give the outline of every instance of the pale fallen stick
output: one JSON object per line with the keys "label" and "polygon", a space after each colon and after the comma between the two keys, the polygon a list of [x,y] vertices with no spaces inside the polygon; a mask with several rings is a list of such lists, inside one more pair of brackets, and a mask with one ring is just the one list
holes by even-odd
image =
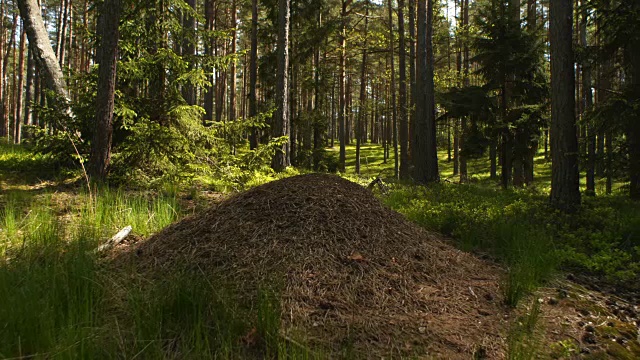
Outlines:
{"label": "pale fallen stick", "polygon": [[118,244],[124,240],[130,233],[132,230],[132,226],[127,226],[121,230],[105,243],[99,246],[96,250],[96,252],[100,252],[112,247]]}

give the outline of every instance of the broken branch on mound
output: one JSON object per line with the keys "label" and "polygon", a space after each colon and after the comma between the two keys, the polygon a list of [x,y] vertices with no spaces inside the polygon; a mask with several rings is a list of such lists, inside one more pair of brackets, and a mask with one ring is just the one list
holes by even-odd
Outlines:
{"label": "broken branch on mound", "polygon": [[127,226],[121,230],[105,243],[99,246],[96,250],[96,252],[101,252],[112,247],[117,245],[123,241],[130,234],[132,230],[132,226]]}

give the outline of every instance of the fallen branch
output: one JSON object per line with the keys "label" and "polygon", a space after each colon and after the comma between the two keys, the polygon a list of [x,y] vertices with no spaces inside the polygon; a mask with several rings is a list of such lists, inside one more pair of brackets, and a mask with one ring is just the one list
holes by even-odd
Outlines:
{"label": "fallen branch", "polygon": [[374,190],[372,189],[377,185],[382,193],[386,195],[388,192],[388,187],[384,183],[380,177],[378,176],[369,184],[367,188],[370,190]]}
{"label": "fallen branch", "polygon": [[131,232],[132,230],[132,226],[127,226],[121,230],[105,243],[99,246],[96,250],[96,252],[101,252],[112,247],[117,245],[123,241]]}

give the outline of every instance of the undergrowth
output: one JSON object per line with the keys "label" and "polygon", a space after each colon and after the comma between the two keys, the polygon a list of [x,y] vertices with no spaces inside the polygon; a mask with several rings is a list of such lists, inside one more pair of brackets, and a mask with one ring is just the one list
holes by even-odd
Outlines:
{"label": "undergrowth", "polygon": [[462,249],[486,254],[501,261],[509,271],[504,286],[506,303],[516,305],[523,296],[535,289],[552,276],[560,268],[570,269],[576,268],[607,277],[611,281],[632,286],[634,280],[640,272],[640,205],[616,196],[594,199],[586,197],[580,213],[569,215],[550,209],[547,194],[530,190],[518,190],[506,191],[478,186],[443,183],[424,187],[396,185],[384,200],[388,205],[422,226],[442,233],[453,238]]}

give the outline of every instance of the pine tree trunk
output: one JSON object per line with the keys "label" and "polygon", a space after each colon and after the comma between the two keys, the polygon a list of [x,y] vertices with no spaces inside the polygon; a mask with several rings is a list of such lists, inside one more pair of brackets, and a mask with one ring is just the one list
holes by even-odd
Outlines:
{"label": "pine tree trunk", "polygon": [[340,144],[339,161],[339,169],[343,174],[346,170],[346,142],[348,138],[346,128],[346,100],[345,95],[346,47],[346,40],[347,12],[348,0],[342,0],[341,19],[341,33],[339,36],[340,47],[339,92],[339,107],[338,111],[339,133]]}
{"label": "pine tree trunk", "polygon": [[408,118],[409,126],[408,142],[409,142],[407,151],[409,160],[412,160],[412,153],[414,137],[415,127],[416,99],[416,45],[415,16],[416,18],[415,5],[416,0],[409,0],[408,8],[409,24],[409,32],[410,40],[409,44],[410,48],[409,51],[409,74],[410,90]]}
{"label": "pine tree trunk", "polygon": [[[215,21],[214,16],[214,0],[205,0],[204,8],[205,24],[205,29],[208,33],[204,40],[204,50],[205,56],[213,56],[214,52],[214,45],[210,34],[214,29],[214,25]],[[210,121],[214,119],[214,96],[215,92],[214,83],[214,78],[212,72],[214,68],[210,67],[207,70],[207,76],[209,83],[204,90],[204,100],[205,120]]]}
{"label": "pine tree trunk", "polygon": [[[250,61],[249,100],[249,117],[254,118],[257,114],[257,39],[258,15],[258,0],[252,0],[252,11],[251,34]],[[258,129],[251,129],[250,146],[251,149],[256,149],[259,142]]]}
{"label": "pine tree trunk", "polygon": [[393,14],[392,1],[388,0],[388,16],[389,36],[390,34],[389,43],[390,64],[391,74],[391,95],[392,117],[392,133],[393,139],[392,139],[394,151],[394,178],[399,179],[399,167],[398,144],[397,119],[397,107],[396,90],[397,92],[395,73],[395,49],[394,44],[393,21]]}
{"label": "pine tree trunk", "polygon": [[[640,39],[636,36],[632,36],[624,48],[624,56],[625,82],[627,87],[626,92],[626,99],[629,104],[638,104],[640,101]],[[630,195],[632,199],[640,199],[640,112],[636,109],[633,113],[632,118],[628,121],[627,136],[627,141],[629,148],[629,167],[630,189]],[[637,1],[629,5],[633,14],[640,14],[640,5]]]}
{"label": "pine tree trunk", "polygon": [[408,153],[408,142],[409,132],[407,114],[407,95],[406,72],[405,30],[404,17],[405,0],[398,0],[398,21],[399,43],[399,81],[400,85],[399,92],[399,116],[400,164],[399,172],[400,178],[405,180],[410,178],[409,154]]}
{"label": "pine tree trunk", "polygon": [[34,92],[34,62],[32,49],[30,45],[28,46],[27,65],[27,76],[26,83],[25,100],[24,119],[23,124],[29,126],[33,124],[32,107],[33,96]]}
{"label": "pine tree trunk", "polygon": [[[592,124],[586,124],[587,138],[586,136],[587,146],[587,157],[586,180],[586,190],[585,194],[588,196],[596,196],[595,185],[596,149],[596,139],[595,126]],[[593,104],[593,98],[591,80],[591,65],[588,59],[584,59],[582,65],[582,79],[583,83],[582,88],[583,111],[589,111]],[[583,0],[582,4],[583,8],[581,12],[580,35],[580,41],[582,49],[586,50],[588,45],[587,40],[587,33],[588,11]]]}
{"label": "pine tree trunk", "polygon": [[355,173],[360,176],[360,168],[361,164],[360,159],[360,151],[362,136],[362,125],[366,120],[365,110],[366,92],[366,79],[367,57],[367,43],[368,31],[369,11],[368,4],[367,2],[365,12],[364,35],[363,51],[361,67],[359,109],[356,127],[356,152]]}
{"label": "pine tree trunk", "polygon": [[[183,13],[183,24],[182,53],[183,59],[187,61],[188,65],[188,71],[192,71],[194,69],[193,65],[195,58],[195,45],[196,41],[195,30],[195,18],[189,13]],[[190,83],[186,83],[182,89],[182,96],[188,105],[196,105],[196,91],[194,85]],[[195,12],[196,6],[196,0],[186,0],[186,4]]]}
{"label": "pine tree trunk", "polygon": [[[229,120],[233,122],[237,119],[236,98],[236,86],[237,68],[237,64],[235,60],[233,60],[230,65],[229,104]],[[237,51],[237,15],[236,0],[232,0],[231,17],[231,25],[233,28],[232,33],[231,54],[235,56]]]}
{"label": "pine tree trunk", "polygon": [[417,11],[418,42],[417,47],[417,70],[416,126],[414,138],[414,146],[413,158],[415,175],[414,179],[420,183],[429,183],[439,180],[437,156],[435,111],[434,76],[434,65],[432,41],[433,31],[433,0],[419,0]]}
{"label": "pine tree trunk", "polygon": [[[462,6],[463,24],[465,37],[463,49],[463,81],[465,88],[470,86],[469,76],[470,64],[470,52],[468,43],[469,21],[469,0],[464,0]],[[468,177],[467,161],[464,150],[460,154],[460,183],[466,183]],[[467,124],[467,117],[461,117],[461,131],[459,143],[460,148],[464,149],[467,135],[468,137]]]}
{"label": "pine tree trunk", "polygon": [[[276,137],[290,136],[290,124],[288,110],[288,102],[289,92],[288,81],[289,59],[289,51],[288,47],[289,43],[290,7],[290,0],[279,0],[277,55],[276,94],[276,111],[274,115],[273,136]],[[277,149],[274,155],[272,163],[272,168],[276,171],[283,171],[286,167],[290,165],[290,158],[289,143],[287,143]]]}
{"label": "pine tree trunk", "polygon": [[9,113],[9,93],[4,91],[5,85],[8,89],[8,84],[4,84],[5,77],[8,77],[8,68],[10,55],[14,46],[14,42],[18,20],[17,14],[14,13],[13,18],[13,22],[7,44],[5,42],[6,48],[5,53],[0,53],[0,55],[3,55],[2,68],[3,79],[0,83],[2,88],[0,109],[2,113],[3,133],[8,142],[11,137]]}
{"label": "pine tree trunk", "polygon": [[552,164],[551,204],[556,208],[566,211],[574,211],[580,206],[580,200],[578,162],[578,145],[575,110],[574,83],[575,79],[573,59],[572,38],[573,5],[571,0],[552,0],[550,4],[551,82],[552,90],[551,94],[552,120],[551,126]]}
{"label": "pine tree trunk", "polygon": [[100,181],[105,180],[109,169],[111,154],[111,148],[113,128],[112,124],[114,108],[114,100],[118,51],[119,29],[118,29],[121,11],[121,0],[105,0],[100,8],[97,30],[99,45],[97,53],[98,77],[96,101],[96,129],[92,143],[90,171],[93,179]]}
{"label": "pine tree trunk", "polygon": [[[20,0],[18,3],[20,10],[20,15],[23,21],[29,42],[33,48],[35,61],[43,76],[47,83],[47,86],[57,94],[68,102],[69,99],[62,71],[51,46],[47,31],[45,27],[37,0]],[[67,114],[72,115],[71,111],[68,107]]]}
{"label": "pine tree trunk", "polygon": [[26,33],[23,27],[20,38],[20,46],[17,73],[18,80],[17,84],[16,93],[14,125],[15,132],[14,141],[17,145],[21,143],[22,135],[22,118],[23,100],[24,74],[25,59],[26,37]]}

